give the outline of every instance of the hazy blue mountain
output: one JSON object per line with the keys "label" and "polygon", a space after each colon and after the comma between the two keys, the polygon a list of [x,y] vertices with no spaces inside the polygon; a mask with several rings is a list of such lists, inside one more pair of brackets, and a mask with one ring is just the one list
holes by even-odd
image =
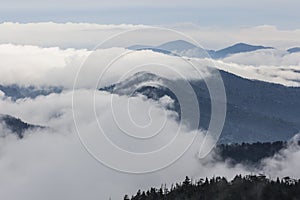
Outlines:
{"label": "hazy blue mountain", "polygon": [[197,46],[193,44],[183,40],[175,40],[177,41],[173,41],[162,44],[158,46],[157,47],[157,48],[164,49],[170,51],[178,51],[178,52],[192,49],[197,48],[198,48]]}
{"label": "hazy blue mountain", "polygon": [[127,49],[134,50],[140,50],[144,49],[153,48],[153,46],[145,45],[133,45],[128,47],[127,48]]}
{"label": "hazy blue mountain", "polygon": [[208,57],[217,58],[215,59],[224,58],[233,54],[249,52],[264,49],[273,49],[273,47],[257,46],[247,44],[243,43],[239,43],[229,47],[216,51],[214,50],[204,49],[184,40],[175,40],[177,41],[172,41],[162,44],[158,46],[136,45],[128,47],[128,49],[135,50],[151,50],[157,52],[168,54],[172,54],[181,56],[196,57],[203,58]]}
{"label": "hazy blue mountain", "polygon": [[201,58],[208,57],[209,57],[209,52],[212,50],[207,50],[200,48],[193,44],[183,40],[177,40],[175,41],[171,41],[157,46],[136,45],[128,47],[128,49],[135,50],[152,50],[152,51],[166,54],[171,55],[178,56],[197,57]]}
{"label": "hazy blue mountain", "polygon": [[[24,136],[24,132],[29,129],[44,128],[44,127],[36,125],[29,124],[25,122],[24,123],[21,119],[13,117],[9,115],[0,114],[0,123],[2,124],[12,132],[18,136],[19,138],[23,138]],[[3,134],[1,133],[0,133],[1,136]]]}
{"label": "hazy blue mountain", "polygon": [[217,51],[216,50],[214,54],[210,55],[215,58],[223,58],[233,54],[249,52],[264,49],[273,49],[273,47],[257,46],[255,46],[243,43],[239,43],[234,45]]}
{"label": "hazy blue mountain", "polygon": [[293,47],[295,48],[291,48],[287,50],[289,53],[295,53],[300,52],[300,47]]}
{"label": "hazy blue mountain", "polygon": [[[300,88],[286,87],[281,85],[258,81],[245,79],[223,71],[220,71],[226,89],[227,101],[227,115],[220,142],[222,143],[235,142],[255,142],[259,141],[263,142],[283,140],[287,140],[300,131]],[[141,94],[148,98],[156,101],[165,95],[174,100],[174,105],[166,108],[177,111],[180,119],[180,105],[172,92],[161,85],[180,85],[182,80],[173,81],[167,80],[154,74],[145,72],[136,74],[120,83],[115,84],[101,89],[110,92],[123,95]],[[197,96],[199,107],[201,112],[199,128],[207,129],[210,120],[211,112],[211,104],[208,90],[203,80],[189,81]],[[157,84],[153,84],[156,80]],[[190,109],[194,109],[192,106]]]}
{"label": "hazy blue mountain", "polygon": [[38,88],[33,86],[28,86],[28,87],[16,85],[17,84],[14,84],[10,85],[0,85],[0,91],[2,91],[5,95],[7,97],[12,97],[10,98],[14,101],[18,99],[27,98],[34,98],[41,95],[45,96],[50,94],[53,93],[60,93],[62,92],[62,88],[60,87],[52,87],[54,86],[46,87],[42,87]]}
{"label": "hazy blue mountain", "polygon": [[151,49],[159,49],[167,51],[180,51],[187,50],[195,48],[199,48],[193,44],[183,40],[175,40],[177,41],[172,41],[162,44],[158,46],[142,45],[134,45],[126,48],[133,50]]}

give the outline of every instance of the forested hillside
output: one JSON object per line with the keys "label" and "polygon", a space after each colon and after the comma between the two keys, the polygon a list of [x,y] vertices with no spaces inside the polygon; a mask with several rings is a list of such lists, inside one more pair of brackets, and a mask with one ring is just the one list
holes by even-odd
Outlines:
{"label": "forested hillside", "polygon": [[158,189],[152,188],[147,191],[138,191],[136,195],[132,196],[131,198],[127,195],[124,196],[124,200],[300,200],[300,180],[295,180],[288,177],[282,178],[284,179],[271,180],[262,175],[250,175],[243,177],[241,175],[237,175],[233,180],[229,181],[223,177],[215,177],[208,179],[209,178],[192,181],[188,176],[182,183],[178,183],[174,185],[169,189],[164,186]]}

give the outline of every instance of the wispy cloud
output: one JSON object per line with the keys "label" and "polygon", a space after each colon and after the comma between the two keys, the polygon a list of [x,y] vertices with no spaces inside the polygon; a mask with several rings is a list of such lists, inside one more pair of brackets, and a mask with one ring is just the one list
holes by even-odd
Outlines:
{"label": "wispy cloud", "polygon": [[[0,43],[10,43],[24,45],[35,45],[45,47],[78,48],[93,48],[97,45],[113,35],[118,34],[124,31],[146,28],[150,26],[142,25],[123,24],[117,25],[106,25],[86,23],[61,23],[45,22],[43,23],[28,23],[24,24],[20,23],[4,23],[0,24]],[[253,26],[234,28],[204,26],[204,27],[191,23],[178,24],[162,26],[180,31],[189,36],[194,38],[200,44],[206,48],[211,49],[220,49],[238,42],[244,42],[254,44],[277,47],[283,49],[296,46],[300,46],[300,30],[296,29],[284,30],[279,29],[275,26]],[[130,39],[127,44],[127,46],[134,45],[140,42],[157,45],[166,42],[166,37],[170,40],[177,40],[172,35],[168,35],[167,32],[156,34],[152,34],[150,38],[146,31],[145,33],[137,32],[134,36],[135,40]],[[226,36],[226,40],[222,39]]]}

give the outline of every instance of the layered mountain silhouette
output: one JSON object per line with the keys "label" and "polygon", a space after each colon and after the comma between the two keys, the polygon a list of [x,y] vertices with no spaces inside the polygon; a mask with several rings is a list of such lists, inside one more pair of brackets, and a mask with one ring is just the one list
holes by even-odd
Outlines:
{"label": "layered mountain silhouette", "polygon": [[[135,45],[127,47],[127,49],[134,50],[151,50],[155,52],[164,53],[164,54],[181,56],[194,57],[203,58],[210,57],[216,59],[222,59],[234,54],[250,52],[260,50],[271,49],[275,49],[274,47],[270,47],[259,45],[252,45],[244,43],[238,43],[228,47],[219,50],[215,50],[205,49],[186,41],[182,40],[171,41],[157,46],[141,45]],[[295,47],[286,50],[287,53],[295,53],[300,52],[300,47]]]}
{"label": "layered mountain silhouette", "polygon": [[244,43],[239,43],[223,49],[217,50],[210,50],[199,47],[189,42],[182,40],[175,40],[177,41],[172,41],[156,46],[136,45],[128,47],[128,49],[133,50],[151,50],[157,52],[182,56],[194,57],[198,57],[202,58],[209,57],[217,59],[224,58],[228,56],[233,54],[249,52],[258,50],[269,49],[274,49],[273,47],[257,46]]}
{"label": "layered mountain silhouette", "polygon": [[[269,142],[289,139],[299,132],[300,128],[300,88],[286,87],[282,85],[253,80],[248,80],[226,72],[220,71],[226,89],[227,101],[227,115],[223,131],[221,136],[220,143],[245,142]],[[159,99],[165,96],[169,98],[173,99],[173,105],[165,108],[177,112],[180,120],[180,103],[172,91],[167,89],[169,85],[182,85],[181,80],[168,80],[152,73],[144,72],[139,72],[121,82],[99,89],[115,94],[131,96],[142,95],[148,99],[159,102]],[[207,129],[210,121],[211,113],[211,104],[209,92],[204,81],[200,79],[191,81],[190,83],[198,99],[198,105],[201,111],[199,127],[197,128]],[[182,91],[186,96],[186,101],[189,101],[189,92],[193,91]],[[187,120],[193,120],[192,116]],[[188,109],[194,109],[192,106]]]}

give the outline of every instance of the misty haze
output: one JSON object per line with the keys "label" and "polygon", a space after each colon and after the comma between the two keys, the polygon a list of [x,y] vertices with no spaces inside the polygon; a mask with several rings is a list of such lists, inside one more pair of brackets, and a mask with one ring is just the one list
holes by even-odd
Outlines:
{"label": "misty haze", "polygon": [[237,2],[232,0],[203,2],[199,1],[114,1],[41,1],[31,0],[24,2],[13,0],[0,6],[0,199],[15,200],[97,200],[249,200],[300,200],[300,15],[298,10],[300,3],[293,0],[283,2],[266,0]]}

